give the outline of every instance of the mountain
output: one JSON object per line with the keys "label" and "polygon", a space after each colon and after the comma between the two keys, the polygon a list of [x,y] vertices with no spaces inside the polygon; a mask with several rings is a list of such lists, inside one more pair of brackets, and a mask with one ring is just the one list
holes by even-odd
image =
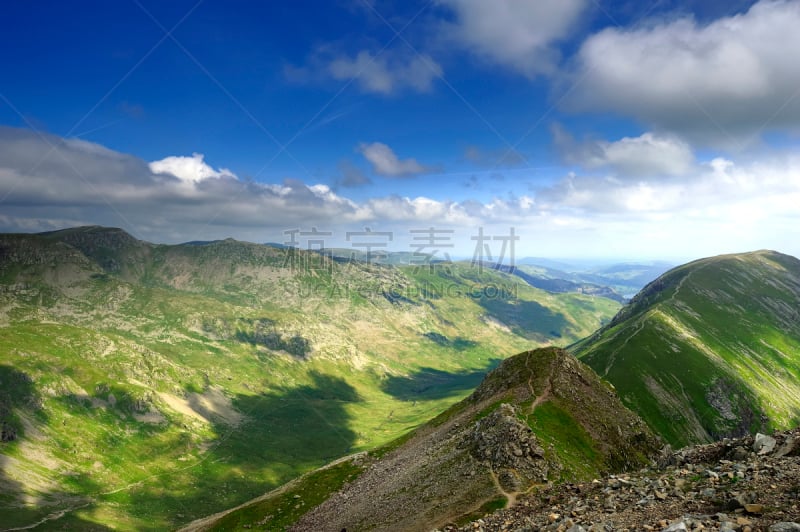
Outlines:
{"label": "mountain", "polygon": [[607,298],[621,303],[625,303],[625,298],[609,287],[585,282],[574,282],[563,277],[573,277],[570,275],[564,275],[560,277],[552,277],[538,273],[537,269],[527,266],[510,266],[499,264],[493,265],[493,267],[498,270],[518,276],[531,286],[552,293],[566,293],[571,292]]}
{"label": "mountain", "polygon": [[514,276],[462,263],[428,268],[376,264],[326,257],[317,253],[231,240],[165,245],[143,242],[117,228],[80,227],[47,233],[0,235],[0,512],[3,528],[27,527],[38,522],[64,529],[171,529],[208,513],[230,508],[345,455],[376,448],[419,426],[472,392],[486,373],[506,357],[535,346],[566,345],[592,332],[620,309],[615,301],[576,294],[553,294],[535,289]]}
{"label": "mountain", "polygon": [[514,271],[532,285],[553,292],[577,292],[596,295],[622,301],[631,297],[647,284],[670,269],[673,265],[660,261],[641,263],[617,263],[609,265],[598,265],[591,263],[573,265],[541,259],[527,258],[518,262]]}
{"label": "mountain", "polygon": [[591,479],[605,472],[640,468],[662,446],[643,421],[623,406],[614,393],[587,367],[560,348],[542,348],[506,359],[484,379],[470,396],[406,436],[376,451],[355,455],[237,509],[190,525],[187,530],[236,530],[265,525],[276,531],[288,526],[297,531],[382,530],[428,530],[451,523],[465,522],[512,503],[517,497],[547,483]]}
{"label": "mountain", "polygon": [[676,447],[776,428],[789,428],[800,420],[800,260],[770,250],[702,259],[671,270],[646,286],[607,326],[570,348],[577,356],[615,386],[624,403],[642,416],[655,431]]}
{"label": "mountain", "polygon": [[667,271],[674,266],[669,263],[661,261],[656,261],[651,263],[621,263],[597,269],[591,272],[605,283],[613,285],[618,284],[633,287],[642,287]]}

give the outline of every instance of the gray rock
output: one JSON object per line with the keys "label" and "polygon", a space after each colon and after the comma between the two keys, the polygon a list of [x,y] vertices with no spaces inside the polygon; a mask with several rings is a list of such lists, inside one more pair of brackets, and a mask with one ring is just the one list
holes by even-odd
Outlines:
{"label": "gray rock", "polygon": [[781,447],[775,452],[774,456],[778,458],[786,456],[792,456],[796,455],[800,446],[800,439],[796,438],[793,436],[789,436]]}
{"label": "gray rock", "polygon": [[733,498],[728,501],[728,509],[733,511],[739,508],[744,508],[746,505],[754,503],[756,500],[756,494],[752,492],[744,492]]}
{"label": "gray rock", "polygon": [[738,446],[731,452],[730,459],[734,461],[742,461],[748,459],[749,453],[743,446]]}
{"label": "gray rock", "polygon": [[680,522],[673,523],[663,530],[662,532],[671,532],[686,531],[688,530],[687,525],[682,521],[678,521]]}
{"label": "gray rock", "polygon": [[753,446],[753,450],[759,454],[764,455],[769,453],[773,451],[776,445],[777,441],[773,437],[759,433],[755,437]]}
{"label": "gray rock", "polygon": [[800,531],[800,524],[793,522],[779,522],[769,527],[769,532],[796,532]]}

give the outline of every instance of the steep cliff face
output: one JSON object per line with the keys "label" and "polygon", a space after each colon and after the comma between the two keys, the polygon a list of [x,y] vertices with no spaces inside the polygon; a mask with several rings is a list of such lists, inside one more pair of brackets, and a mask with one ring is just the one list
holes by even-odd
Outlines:
{"label": "steep cliff face", "polygon": [[710,441],[722,437],[740,436],[757,430],[788,428],[800,420],[800,260],[768,250],[699,260],[670,271],[648,285],[607,326],[572,348],[575,354],[615,386],[625,404],[642,416],[654,430],[676,446]]}

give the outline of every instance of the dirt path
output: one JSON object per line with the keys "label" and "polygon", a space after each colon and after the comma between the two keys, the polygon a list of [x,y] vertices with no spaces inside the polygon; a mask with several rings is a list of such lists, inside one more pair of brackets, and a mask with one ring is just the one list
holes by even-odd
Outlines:
{"label": "dirt path", "polygon": [[[238,506],[195,520],[180,528],[178,532],[191,532],[203,530],[225,516],[247,506],[270,498],[285,492],[293,488],[308,475],[304,474],[260,496],[250,500]],[[330,462],[321,468],[311,472],[327,469],[343,462],[367,455],[367,452],[363,451],[358,453],[345,456]]]}
{"label": "dirt path", "polygon": [[541,394],[537,395],[532,385],[533,372],[529,366],[529,358],[526,358],[525,366],[529,373],[529,377],[527,383],[531,396],[535,398],[531,405],[530,412],[531,413],[544,401],[550,398],[552,387],[553,374],[555,370],[554,365],[551,365],[550,372],[546,380],[545,387]]}
{"label": "dirt path", "polygon": [[490,466],[488,469],[491,478],[495,486],[499,493],[505,497],[508,501],[505,508],[511,508],[516,502],[517,496],[520,492],[509,492],[504,489],[500,483],[498,478],[496,474]]}
{"label": "dirt path", "polygon": [[94,499],[79,505],[63,509],[53,513],[32,524],[13,528],[2,529],[3,532],[7,532],[25,530],[34,529],[47,522],[59,519],[68,513],[87,507],[95,503]]}
{"label": "dirt path", "polygon": [[645,320],[647,316],[647,314],[640,316],[637,322],[637,328],[631,333],[627,337],[620,347],[614,350],[609,357],[605,368],[602,376],[607,376],[615,360],[616,356],[621,350],[625,348],[630,340],[640,332],[641,332],[645,324]]}
{"label": "dirt path", "polygon": [[[529,413],[531,413],[542,403],[551,397],[552,389],[552,382],[554,375],[555,365],[551,365],[549,374],[545,382],[544,390],[538,395],[534,389],[532,382],[534,375],[534,371],[529,367],[529,357],[525,362],[525,366],[529,373],[527,385],[531,395],[534,399],[531,405]],[[506,508],[511,508],[516,504],[518,496],[529,492],[537,486],[531,486],[527,491],[514,491],[510,492],[505,490],[500,483],[495,471],[490,467],[487,468],[494,485],[499,493],[507,499]]]}
{"label": "dirt path", "polygon": [[[631,333],[627,337],[620,347],[614,350],[608,358],[608,361],[602,375],[607,376],[615,360],[618,353],[627,346],[628,342],[635,336],[642,331],[645,324],[645,319],[648,317],[646,313],[638,317],[636,329]],[[682,288],[684,284],[692,275],[694,273],[699,269],[688,273],[680,279],[672,295],[669,296],[665,301],[665,303],[671,303]],[[625,333],[625,328],[616,334],[614,338],[618,335]]]}

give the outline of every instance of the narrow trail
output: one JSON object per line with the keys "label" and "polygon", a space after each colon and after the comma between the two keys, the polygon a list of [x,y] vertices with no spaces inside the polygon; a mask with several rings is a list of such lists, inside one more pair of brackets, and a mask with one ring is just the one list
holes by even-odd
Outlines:
{"label": "narrow trail", "polygon": [[675,290],[671,296],[667,300],[667,302],[672,302],[677,294],[679,293],[682,288],[684,284],[691,276],[702,268],[702,266],[695,270],[689,271],[678,283]]}
{"label": "narrow trail", "polygon": [[[531,395],[534,399],[531,405],[529,413],[533,413],[536,408],[551,397],[552,389],[552,383],[556,366],[551,365],[549,374],[545,381],[545,386],[541,393],[537,394],[533,387],[532,381],[535,374],[529,365],[529,358],[525,359],[525,367],[528,371],[529,375],[527,385]],[[500,483],[495,472],[490,465],[488,469],[490,476],[498,492],[507,499],[506,508],[511,508],[516,504],[518,496],[528,493],[537,487],[536,485],[530,486],[528,490],[522,491],[514,491],[510,492],[504,489]]]}
{"label": "narrow trail", "polygon": [[[275,496],[286,492],[294,488],[307,477],[308,472],[262,495],[247,501],[235,507],[224,510],[220,512],[197,519],[186,524],[179,528],[177,532],[188,532],[201,530],[205,527],[212,524],[223,517],[247,506],[263,501]],[[367,456],[367,450],[345,456],[328,463],[318,470],[328,469],[346,461],[360,457]]]}
{"label": "narrow trail", "polygon": [[505,508],[509,508],[513,507],[520,492],[509,492],[504,489],[500,483],[498,478],[496,474],[490,466],[488,469],[491,478],[495,486],[499,493],[507,499],[507,503]]}
{"label": "narrow trail", "polygon": [[616,358],[616,356],[621,350],[625,348],[631,339],[639,333],[644,329],[646,315],[638,317],[637,325],[636,329],[631,333],[627,337],[621,345],[611,353],[603,373],[603,376],[607,376]]}
{"label": "narrow trail", "polygon": [[533,372],[529,366],[529,362],[530,358],[526,358],[525,366],[529,373],[529,377],[527,383],[529,389],[532,397],[534,397],[530,410],[530,414],[543,402],[550,398],[552,390],[552,382],[555,369],[553,365],[551,365],[549,374],[546,380],[545,387],[541,394],[536,393],[532,386]]}
{"label": "narrow trail", "polygon": [[3,532],[7,532],[33,529],[47,522],[59,519],[66,514],[92,505],[96,501],[92,500],[79,505],[63,509],[48,515],[36,522],[28,525],[18,527],[1,529]]}
{"label": "narrow trail", "polygon": [[[635,330],[629,334],[621,345],[611,353],[603,372],[603,376],[607,376],[616,359],[617,354],[624,349],[632,338],[641,332],[645,324],[645,318],[647,317],[647,313],[646,313],[638,317]],[[672,303],[676,296],[681,290],[684,284],[699,269],[688,272],[677,284],[674,291],[663,303]],[[625,331],[625,328],[616,334],[614,338]]]}

